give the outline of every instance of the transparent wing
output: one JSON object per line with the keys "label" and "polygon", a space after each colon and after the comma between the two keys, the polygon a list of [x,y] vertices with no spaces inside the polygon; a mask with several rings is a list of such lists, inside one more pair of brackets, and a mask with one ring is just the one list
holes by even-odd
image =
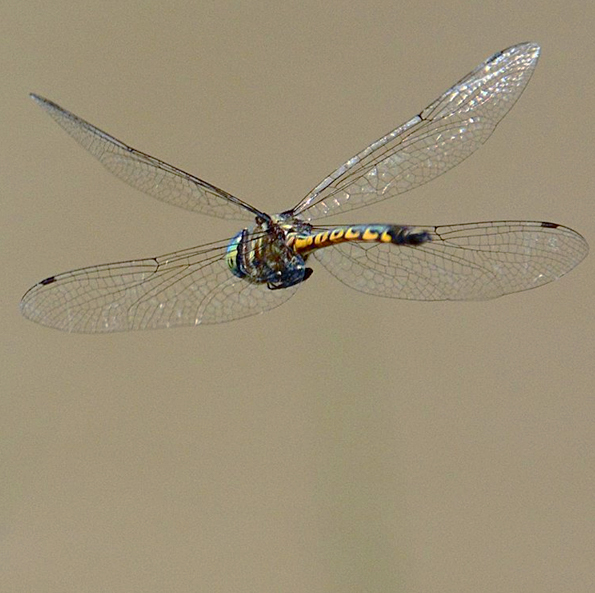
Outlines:
{"label": "transparent wing", "polygon": [[232,275],[225,261],[227,240],[158,257],[89,267],[47,278],[30,289],[21,300],[21,310],[24,316],[37,323],[70,332],[94,333],[186,326],[229,321],[257,314],[278,306],[290,298],[298,287],[272,291],[263,285],[252,284]]}
{"label": "transparent wing", "polygon": [[370,243],[344,243],[314,252],[315,257],[336,277],[350,287],[365,293],[387,297],[425,301],[446,300],[477,300],[494,298],[507,294],[534,288],[555,280],[572,270],[588,254],[588,245],[582,236],[569,228],[551,223],[514,221],[502,222],[485,222],[433,227],[414,227],[430,234],[432,241],[416,246],[400,246]]}
{"label": "transparent wing", "polygon": [[198,178],[155,158],[134,149],[45,98],[31,93],[32,98],[70,135],[82,146],[101,162],[103,166],[113,174],[133,187],[160,200],[185,209],[215,217],[226,219],[249,220],[262,213],[234,196]]}
{"label": "transparent wing", "polygon": [[370,145],[333,172],[317,186],[294,208],[293,213],[310,220],[359,208],[390,198],[424,184],[452,168],[469,156],[490,137],[495,128],[521,95],[536,66],[540,48],[535,43],[524,43],[509,48],[492,56],[442,95],[418,115]]}

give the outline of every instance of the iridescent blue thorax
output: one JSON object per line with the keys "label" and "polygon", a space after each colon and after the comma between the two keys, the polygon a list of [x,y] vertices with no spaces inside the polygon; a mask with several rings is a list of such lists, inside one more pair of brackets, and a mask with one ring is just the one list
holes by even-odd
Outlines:
{"label": "iridescent blue thorax", "polygon": [[287,288],[303,281],[309,277],[311,270],[306,268],[305,261],[307,257],[300,254],[294,249],[292,237],[299,236],[307,236],[311,231],[311,225],[282,214],[266,220],[257,218],[255,226],[242,230],[232,238],[227,248],[226,259],[228,267],[235,276],[256,284],[265,284],[271,289]]}

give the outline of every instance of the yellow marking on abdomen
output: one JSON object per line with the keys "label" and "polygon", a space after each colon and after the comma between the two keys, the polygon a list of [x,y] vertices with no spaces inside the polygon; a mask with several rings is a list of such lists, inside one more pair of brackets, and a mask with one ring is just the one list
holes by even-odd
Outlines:
{"label": "yellow marking on abdomen", "polygon": [[316,246],[320,246],[321,247],[327,244],[330,234],[329,230],[321,233],[314,235],[314,242]]}
{"label": "yellow marking on abdomen", "polygon": [[301,236],[296,236],[293,243],[294,250],[299,253],[307,252],[316,249],[322,248],[349,241],[378,242],[388,243],[392,241],[392,237],[388,229],[383,227],[367,226],[362,225],[360,226],[338,227],[330,231],[328,230],[317,233],[313,235]]}
{"label": "yellow marking on abdomen", "polygon": [[346,229],[344,228],[338,228],[331,231],[328,241],[329,244],[335,243],[342,242],[343,239],[345,234]]}
{"label": "yellow marking on abdomen", "polygon": [[362,240],[367,241],[376,241],[379,235],[379,233],[369,228],[366,228],[363,233],[362,236]]}
{"label": "yellow marking on abdomen", "polygon": [[353,240],[357,240],[361,238],[362,236],[361,229],[359,229],[355,227],[351,227],[347,229],[346,230],[344,236],[344,237],[346,241]]}
{"label": "yellow marking on abdomen", "polygon": [[381,233],[379,241],[385,243],[389,243],[393,242],[394,237],[387,231],[389,230],[385,230]]}

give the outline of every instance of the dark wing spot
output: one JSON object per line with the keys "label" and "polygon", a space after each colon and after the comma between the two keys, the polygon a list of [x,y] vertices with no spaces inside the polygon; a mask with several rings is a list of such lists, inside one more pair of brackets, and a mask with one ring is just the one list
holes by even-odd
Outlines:
{"label": "dark wing spot", "polygon": [[40,285],[47,285],[52,283],[56,281],[56,277],[54,276],[50,277],[49,277],[39,282]]}
{"label": "dark wing spot", "polygon": [[558,228],[559,225],[555,223],[543,222],[542,221],[541,226],[544,228],[551,228],[553,229]]}

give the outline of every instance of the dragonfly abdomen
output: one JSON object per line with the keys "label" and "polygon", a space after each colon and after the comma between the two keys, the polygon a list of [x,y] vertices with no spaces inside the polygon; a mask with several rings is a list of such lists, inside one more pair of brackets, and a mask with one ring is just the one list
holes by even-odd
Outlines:
{"label": "dragonfly abdomen", "polygon": [[295,235],[292,245],[296,252],[302,255],[306,255],[314,250],[350,241],[382,243],[390,243],[396,245],[419,245],[432,240],[428,231],[414,227],[386,224],[362,224],[358,225],[341,226],[306,235]]}

